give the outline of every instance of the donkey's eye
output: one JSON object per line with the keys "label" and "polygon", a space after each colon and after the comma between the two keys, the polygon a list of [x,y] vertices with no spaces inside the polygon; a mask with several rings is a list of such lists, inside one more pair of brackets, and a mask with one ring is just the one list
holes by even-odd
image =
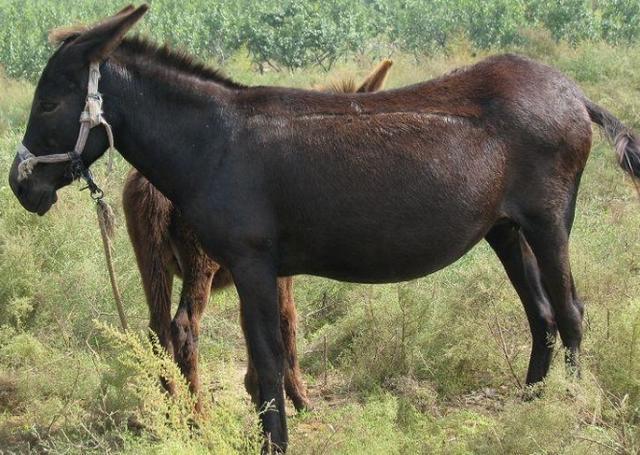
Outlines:
{"label": "donkey's eye", "polygon": [[48,102],[44,101],[40,103],[40,107],[43,112],[50,112],[54,110],[55,110],[58,105],[58,103]]}

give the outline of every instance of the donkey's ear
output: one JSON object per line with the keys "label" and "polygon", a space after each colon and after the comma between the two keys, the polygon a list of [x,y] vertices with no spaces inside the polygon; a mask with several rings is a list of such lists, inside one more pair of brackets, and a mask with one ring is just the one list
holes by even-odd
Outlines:
{"label": "donkey's ear", "polygon": [[370,92],[374,92],[380,90],[384,87],[389,70],[393,63],[390,59],[385,59],[371,72],[358,88],[356,91],[358,93]]}
{"label": "donkey's ear", "polygon": [[72,42],[69,50],[74,52],[79,52],[84,60],[89,62],[105,60],[117,48],[124,38],[127,32],[139,21],[149,8],[145,3],[137,8],[130,6],[126,7],[115,15],[107,19],[88,29]]}
{"label": "donkey's ear", "polygon": [[117,16],[122,15],[126,13],[130,13],[136,8],[131,4],[129,4],[115,14],[114,16]]}

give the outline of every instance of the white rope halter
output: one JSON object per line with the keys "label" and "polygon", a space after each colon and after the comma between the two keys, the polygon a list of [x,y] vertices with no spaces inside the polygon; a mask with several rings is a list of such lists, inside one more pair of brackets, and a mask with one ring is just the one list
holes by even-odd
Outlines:
{"label": "white rope halter", "polygon": [[[35,156],[22,143],[18,146],[17,153],[20,160],[18,167],[18,181],[22,181],[30,176],[36,164],[41,163],[58,163],[72,161],[79,158],[83,152],[90,130],[96,126],[101,125],[105,128],[108,138],[110,152],[114,148],[112,131],[110,126],[103,116],[102,107],[102,97],[98,90],[98,85],[100,77],[99,64],[97,61],[90,64],[86,101],[83,112],[81,112],[79,121],[81,125],[76,143],[72,152]],[[111,168],[112,162],[112,153],[110,153],[109,168]]]}

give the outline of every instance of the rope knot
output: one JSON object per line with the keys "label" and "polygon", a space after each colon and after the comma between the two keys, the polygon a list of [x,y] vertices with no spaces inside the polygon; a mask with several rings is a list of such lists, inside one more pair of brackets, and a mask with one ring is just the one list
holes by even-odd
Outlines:
{"label": "rope knot", "polygon": [[113,240],[115,233],[116,222],[115,217],[113,210],[109,204],[102,199],[96,200],[97,208],[97,212],[100,226],[103,228],[106,234],[109,239]]}
{"label": "rope knot", "polygon": [[86,100],[85,108],[81,114],[79,121],[82,123],[88,123],[90,128],[97,126],[103,123],[102,110],[102,100],[99,94],[95,97],[87,96],[87,102]]}
{"label": "rope knot", "polygon": [[28,178],[32,173],[34,168],[38,161],[36,157],[32,156],[21,161],[18,165],[18,181],[22,181]]}

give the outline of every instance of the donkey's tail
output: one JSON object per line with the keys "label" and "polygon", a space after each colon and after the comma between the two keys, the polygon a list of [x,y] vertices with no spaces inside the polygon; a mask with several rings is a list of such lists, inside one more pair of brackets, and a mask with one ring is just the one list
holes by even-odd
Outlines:
{"label": "donkey's tail", "polygon": [[631,129],[626,126],[618,119],[605,109],[585,98],[584,103],[587,110],[592,121],[602,127],[606,137],[610,143],[614,146],[618,162],[622,169],[634,177],[640,179],[640,139]]}

